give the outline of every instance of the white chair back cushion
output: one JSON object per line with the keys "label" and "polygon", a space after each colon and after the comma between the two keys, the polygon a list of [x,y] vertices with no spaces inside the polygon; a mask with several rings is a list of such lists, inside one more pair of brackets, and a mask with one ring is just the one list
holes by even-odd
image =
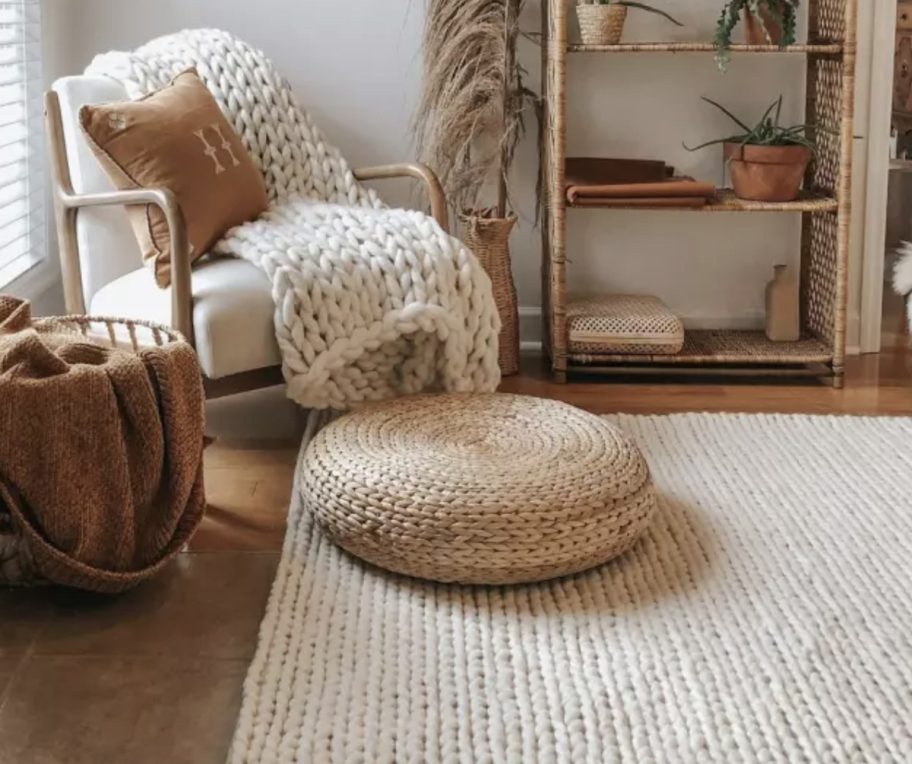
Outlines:
{"label": "white chair back cushion", "polygon": [[[82,281],[86,305],[90,304],[93,297],[103,286],[137,268],[141,262],[141,254],[124,209],[120,207],[82,208],[77,216],[77,238],[79,250]],[[89,146],[80,126],[78,116],[82,105],[128,100],[127,92],[119,82],[108,78],[81,76],[72,76],[57,80],[52,87],[59,96],[68,163],[74,188],[77,193],[93,193],[110,191],[114,188]]]}

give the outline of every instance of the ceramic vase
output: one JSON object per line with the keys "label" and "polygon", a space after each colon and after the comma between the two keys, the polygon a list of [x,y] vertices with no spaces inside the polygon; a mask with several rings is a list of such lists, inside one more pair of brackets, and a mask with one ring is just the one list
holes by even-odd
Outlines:
{"label": "ceramic vase", "polygon": [[775,265],[774,270],[774,276],[767,286],[766,291],[766,335],[772,342],[793,342],[800,339],[800,322],[798,284],[793,269],[785,265]]}
{"label": "ceramic vase", "polygon": [[460,218],[462,225],[464,242],[480,261],[491,280],[496,304],[502,326],[499,338],[499,363],[503,377],[519,373],[519,325],[517,296],[512,273],[509,239],[516,222],[516,217],[496,218],[492,210],[464,211]]}

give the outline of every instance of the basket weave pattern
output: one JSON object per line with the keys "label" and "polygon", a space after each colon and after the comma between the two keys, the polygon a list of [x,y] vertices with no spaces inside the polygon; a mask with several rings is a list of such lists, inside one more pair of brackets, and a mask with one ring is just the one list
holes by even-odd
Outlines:
{"label": "basket weave pattern", "polygon": [[[71,333],[96,344],[137,352],[143,347],[160,346],[168,343],[185,341],[181,335],[173,330],[150,322],[91,316],[66,316],[37,319],[32,323],[38,328],[60,334]],[[45,583],[38,573],[33,555],[21,532],[16,526],[7,510],[0,503],[0,585],[33,585]]]}
{"label": "basket weave pattern", "polygon": [[516,217],[500,218],[491,218],[467,214],[462,214],[461,219],[464,242],[479,260],[492,282],[495,302],[502,326],[499,336],[499,364],[501,372],[505,377],[519,372],[519,324],[517,295],[513,279],[509,243],[510,235],[516,223]]}
{"label": "basket weave pattern", "polygon": [[626,551],[646,528],[657,506],[648,467],[636,446],[614,426],[595,416],[556,401],[509,395],[444,395],[414,397],[360,409],[333,422],[318,434],[305,453],[299,474],[302,500],[326,534],[347,551],[378,566],[407,575],[439,581],[478,584],[505,584],[542,580],[579,572],[600,564]]}
{"label": "basket weave pattern", "polygon": [[628,11],[626,6],[614,4],[581,4],[576,7],[582,42],[588,45],[615,45],[621,42]]}
{"label": "basket weave pattern", "polygon": [[685,337],[683,323],[659,299],[650,296],[628,295],[608,295],[610,296],[577,299],[568,304],[569,351],[574,354],[628,354],[647,355],[678,354],[683,347]]}

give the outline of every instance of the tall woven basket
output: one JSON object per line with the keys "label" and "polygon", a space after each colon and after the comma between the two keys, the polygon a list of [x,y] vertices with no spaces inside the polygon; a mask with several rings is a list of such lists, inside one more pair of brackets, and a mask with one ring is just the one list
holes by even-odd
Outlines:
{"label": "tall woven basket", "polygon": [[[97,344],[137,352],[143,347],[160,346],[173,342],[185,342],[184,338],[174,330],[148,322],[87,316],[69,316],[38,319],[33,324],[51,329],[56,333],[73,333]],[[17,527],[5,506],[0,502],[0,586],[27,586],[47,583],[37,570],[33,555],[21,531]]]}
{"label": "tall woven basket", "polygon": [[621,42],[628,11],[626,6],[615,4],[578,4],[576,8],[580,28],[582,43],[589,45],[615,45]]}
{"label": "tall woven basket", "polygon": [[505,377],[519,372],[519,323],[516,291],[512,274],[509,239],[517,217],[498,218],[467,212],[460,215],[465,243],[481,262],[492,282],[495,301],[502,324],[499,340],[499,363],[501,372]]}

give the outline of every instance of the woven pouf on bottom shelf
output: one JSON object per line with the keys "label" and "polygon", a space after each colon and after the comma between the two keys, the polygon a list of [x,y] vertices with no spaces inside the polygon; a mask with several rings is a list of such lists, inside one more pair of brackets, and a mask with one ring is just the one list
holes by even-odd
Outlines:
{"label": "woven pouf on bottom shelf", "polygon": [[657,506],[650,475],[640,451],[619,429],[600,418],[560,402],[513,395],[423,395],[366,407],[340,418],[319,432],[304,454],[300,472],[302,500],[324,532],[345,550],[375,565],[402,574],[444,582],[502,584],[539,581],[580,572],[610,560],[632,546],[648,524]]}

